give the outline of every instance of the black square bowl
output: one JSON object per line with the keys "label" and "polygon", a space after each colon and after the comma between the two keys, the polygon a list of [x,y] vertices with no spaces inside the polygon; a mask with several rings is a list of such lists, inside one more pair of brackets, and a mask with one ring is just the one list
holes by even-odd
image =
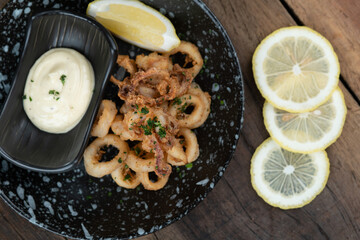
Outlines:
{"label": "black square bowl", "polygon": [[[107,82],[114,67],[118,50],[116,42],[108,31],[97,22],[85,16],[61,10],[53,10],[39,13],[32,16],[27,27],[27,34],[24,47],[17,72],[13,81],[11,90],[0,117],[0,153],[10,161],[21,167],[36,171],[52,173],[68,171],[81,160],[84,149],[88,141],[91,128]],[[24,110],[22,97],[27,76],[30,69],[37,59],[48,50],[60,47],[70,48],[76,50],[85,56],[92,64],[95,75],[95,89],[87,111],[77,126],[65,134],[51,134],[40,130],[31,123]]]}

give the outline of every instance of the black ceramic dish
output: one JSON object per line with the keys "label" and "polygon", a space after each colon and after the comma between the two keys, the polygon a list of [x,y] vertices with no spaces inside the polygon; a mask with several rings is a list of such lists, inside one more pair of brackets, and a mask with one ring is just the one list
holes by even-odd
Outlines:
{"label": "black ceramic dish", "polygon": [[[174,168],[167,185],[161,190],[154,192],[145,190],[141,187],[133,190],[127,190],[116,186],[111,177],[96,179],[87,175],[82,164],[72,171],[59,174],[47,174],[30,172],[17,167],[4,160],[0,160],[0,196],[21,215],[35,224],[50,231],[73,238],[127,238],[143,235],[160,229],[184,216],[200,202],[214,187],[223,174],[235,150],[242,122],[244,107],[243,82],[239,64],[233,47],[225,31],[218,21],[205,5],[200,0],[144,0],[143,2],[159,10],[172,21],[180,38],[196,44],[205,60],[205,68],[196,78],[196,82],[212,96],[211,115],[204,125],[196,130],[200,148],[200,156],[191,169],[184,167]],[[6,96],[19,58],[16,54],[25,32],[23,25],[29,14],[36,9],[57,8],[85,12],[88,1],[65,1],[61,3],[43,0],[29,4],[27,1],[10,3],[0,13],[0,108]],[[145,51],[118,40],[120,54],[129,54],[133,59],[136,55]],[[1,46],[7,46],[7,52],[2,51]],[[111,96],[105,91],[105,98]],[[18,16],[20,9],[23,13]],[[106,91],[110,91],[110,86]]]}
{"label": "black ceramic dish", "polygon": [[[95,21],[85,16],[59,10],[52,10],[39,13],[32,16],[29,22],[24,47],[17,72],[12,82],[12,87],[0,117],[0,153],[16,165],[32,170],[46,172],[62,172],[68,170],[81,160],[83,152],[87,142],[92,123],[101,100],[105,86],[115,64],[117,56],[117,45],[114,39],[106,29]],[[29,98],[23,100],[22,97],[27,76],[31,67],[40,56],[50,49],[59,47],[71,48],[83,54],[92,64],[95,75],[95,86],[92,99],[86,113],[78,125],[68,133],[62,134],[51,134],[40,130],[32,124],[23,109],[23,101],[29,101]]]}

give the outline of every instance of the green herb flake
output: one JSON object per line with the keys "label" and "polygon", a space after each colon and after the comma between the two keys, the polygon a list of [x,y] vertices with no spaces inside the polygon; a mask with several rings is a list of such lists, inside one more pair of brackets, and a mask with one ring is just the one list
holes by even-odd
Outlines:
{"label": "green herb flake", "polygon": [[126,181],[130,179],[131,179],[131,177],[128,173],[124,178],[124,181]]}
{"label": "green herb flake", "polygon": [[224,100],[221,100],[220,103],[220,105],[224,105],[225,104]]}
{"label": "green herb flake", "polygon": [[181,105],[182,103],[181,99],[177,97],[173,100],[173,104],[171,105]]}
{"label": "green herb flake", "polygon": [[125,169],[128,169],[129,167],[126,163],[125,165]]}
{"label": "green herb flake", "polygon": [[122,163],[122,159],[121,156],[118,160],[119,163]]}
{"label": "green herb flake", "polygon": [[29,100],[32,101],[32,99],[29,95]]}
{"label": "green herb flake", "polygon": [[182,144],[186,141],[183,139],[178,142],[181,144]]}
{"label": "green herb flake", "polygon": [[140,154],[141,150],[139,147],[136,147],[134,150],[136,155],[138,156]]}
{"label": "green herb flake", "polygon": [[176,172],[180,172],[180,168],[178,166],[176,169]]}
{"label": "green herb flake", "polygon": [[108,197],[110,197],[112,196],[112,192],[108,192],[107,196],[108,194]]}
{"label": "green herb flake", "polygon": [[189,163],[184,166],[188,169],[191,169],[193,167],[193,163]]}
{"label": "green herb flake", "polygon": [[63,85],[65,84],[65,80],[67,76],[63,74],[62,74],[60,78],[61,81]]}
{"label": "green herb flake", "polygon": [[28,96],[24,95],[22,97],[23,100],[27,99],[27,97]]}
{"label": "green herb flake", "polygon": [[159,129],[158,134],[159,135],[161,139],[165,137],[166,136],[166,132],[165,128],[161,126]]}
{"label": "green herb flake", "polygon": [[184,72],[182,72],[182,75],[186,76],[186,73]]}
{"label": "green herb flake", "polygon": [[148,108],[146,106],[142,108],[141,111],[142,114],[148,114],[149,112]]}
{"label": "green herb flake", "polygon": [[92,196],[88,195],[87,197],[86,195],[86,200],[91,200],[92,198]]}
{"label": "green herb flake", "polygon": [[34,80],[32,79],[29,81],[34,82]]}

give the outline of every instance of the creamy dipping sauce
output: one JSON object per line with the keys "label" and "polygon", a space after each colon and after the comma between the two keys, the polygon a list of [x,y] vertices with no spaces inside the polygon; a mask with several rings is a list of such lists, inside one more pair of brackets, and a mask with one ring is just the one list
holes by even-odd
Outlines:
{"label": "creamy dipping sauce", "polygon": [[75,127],[80,121],[84,115],[88,107],[92,97],[94,88],[94,71],[89,61],[81,54],[74,50],[66,48],[56,48],[50,50],[42,55],[35,63],[30,70],[27,79],[23,96],[24,110],[31,121],[38,129],[51,133],[66,133]]}

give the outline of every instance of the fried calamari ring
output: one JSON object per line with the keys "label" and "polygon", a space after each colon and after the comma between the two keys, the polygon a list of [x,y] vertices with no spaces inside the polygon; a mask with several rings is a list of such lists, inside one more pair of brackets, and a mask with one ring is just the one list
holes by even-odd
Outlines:
{"label": "fried calamari ring", "polygon": [[115,170],[111,173],[111,176],[113,179],[117,184],[118,185],[125,188],[132,189],[136,188],[140,183],[140,179],[137,173],[133,173],[126,164],[126,163],[123,162],[120,167]]}
{"label": "fried calamari ring", "polygon": [[[128,144],[120,139],[119,137],[113,134],[109,134],[104,137],[100,138],[96,138],[85,150],[84,155],[84,162],[85,168],[88,174],[94,177],[100,178],[112,172],[117,168],[121,166],[120,160],[122,161],[126,160],[129,149]],[[106,146],[110,146],[110,145],[118,149],[119,153],[111,160],[106,162],[99,162],[103,154],[101,148]]]}
{"label": "fried calamari ring", "polygon": [[[175,117],[178,121],[179,126],[192,129],[201,126],[203,123],[203,117],[206,113],[208,109],[207,102],[204,102],[199,96],[190,94],[186,94],[176,99],[170,103],[169,114]],[[187,115],[186,110],[191,107],[193,108],[192,112]]]}
{"label": "fried calamari ring", "polygon": [[116,104],[110,100],[102,100],[99,110],[91,131],[91,135],[94,136],[99,137],[103,137],[107,135],[109,131],[111,125],[116,116],[117,112]]}
{"label": "fried calamari ring", "polygon": [[[180,52],[181,53],[186,55],[184,68],[182,68],[183,71],[188,72],[189,72],[193,79],[197,74],[198,74],[203,66],[203,59],[197,47],[193,44],[189,42],[183,41],[181,41],[180,45],[169,52],[168,52],[162,55],[169,58],[170,58],[170,56]],[[190,68],[185,68],[188,63],[189,63],[191,62],[193,66]]]}
{"label": "fried calamari ring", "polygon": [[[175,158],[179,163],[179,165],[185,165],[187,162],[187,157],[185,152],[183,148],[183,144],[180,143],[180,141],[184,141],[185,140],[176,139],[174,142],[173,147],[167,151],[168,157],[167,159],[169,160],[169,157]],[[176,164],[171,164],[174,165]]]}
{"label": "fried calamari ring", "polygon": [[156,182],[153,182],[153,181],[149,179],[149,172],[140,172],[138,173],[141,184],[143,185],[145,189],[150,190],[158,190],[164,187],[166,184],[169,178],[169,175],[159,176]]}
{"label": "fried calamari ring", "polygon": [[137,54],[136,58],[135,62],[139,69],[145,70],[145,71],[151,68],[155,68],[163,70],[170,71],[172,70],[173,66],[171,59],[168,57],[160,55],[155,52],[153,52],[146,56],[144,54],[138,55]]}
{"label": "fried calamari ring", "polygon": [[139,105],[145,105],[152,106],[159,105],[166,101],[174,99],[176,95],[177,87],[178,86],[176,81],[171,81],[169,71],[160,70],[155,68],[151,68],[146,71],[140,71],[135,73],[134,76],[125,78],[123,82],[118,82],[119,89],[118,96],[123,100],[132,105],[138,104]]}
{"label": "fried calamari ring", "polygon": [[173,156],[169,154],[167,160],[167,162],[171,164],[171,165],[180,166],[190,163],[194,161],[198,158],[199,154],[199,147],[198,143],[197,138],[194,132],[193,132],[189,129],[185,128],[181,128],[178,134],[178,137],[182,136],[183,137],[184,137],[182,144],[185,148],[186,149],[184,153],[186,154],[186,161],[184,161]]}
{"label": "fried calamari ring", "polygon": [[133,171],[138,172],[152,172],[156,170],[156,160],[153,153],[150,153],[143,151],[141,142],[134,147],[134,150],[131,150],[126,161],[127,164]]}

